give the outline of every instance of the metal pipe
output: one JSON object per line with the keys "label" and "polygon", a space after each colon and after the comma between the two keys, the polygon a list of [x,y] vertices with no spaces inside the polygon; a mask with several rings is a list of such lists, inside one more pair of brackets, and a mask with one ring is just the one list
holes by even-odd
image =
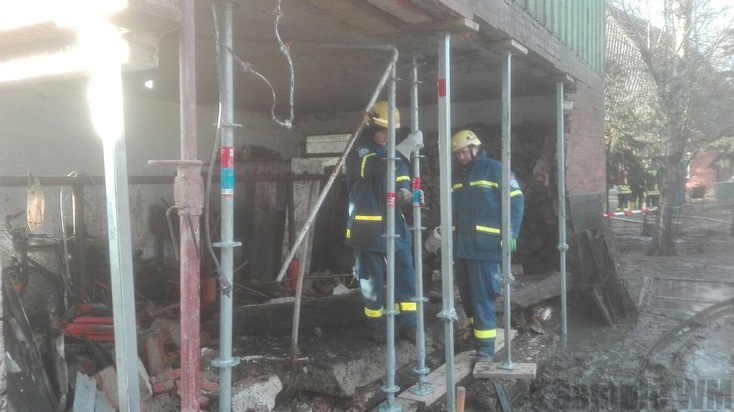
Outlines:
{"label": "metal pipe", "polygon": [[74,245],[74,265],[75,271],[74,278],[76,290],[79,302],[84,303],[89,302],[86,271],[86,243],[87,233],[84,215],[84,192],[83,187],[76,185],[72,187],[72,200]]}
{"label": "metal pipe", "polygon": [[[235,176],[235,182],[280,182],[326,180],[326,174],[264,174],[262,175],[239,175]],[[68,186],[72,187],[76,186],[83,187],[89,186],[102,185],[104,181],[104,176],[97,176],[93,177],[84,175],[83,177],[51,176],[36,176],[42,186]],[[128,185],[167,184],[172,184],[175,178],[168,175],[155,175],[145,176],[137,175],[128,177]],[[21,176],[0,176],[0,187],[23,187],[27,186],[27,175]],[[181,160],[152,160],[148,164],[170,164],[177,165],[181,164]],[[221,182],[221,175],[212,176],[212,181],[217,182]],[[191,165],[201,165],[201,161]]]}
{"label": "metal pipe", "polygon": [[337,177],[341,172],[347,156],[358,136],[363,128],[369,112],[376,101],[398,59],[398,49],[389,45],[377,46],[351,45],[352,48],[361,48],[369,50],[388,50],[392,51],[392,56],[387,67],[362,114],[363,114],[353,134],[336,164],[307,219],[300,231],[276,278],[278,282],[282,281],[292,260],[314,221],[319,210],[326,196]]}
{"label": "metal pipe", "polygon": [[[214,245],[220,248],[220,277],[225,278],[229,285],[233,285],[233,249],[241,244],[233,241],[234,183],[234,148],[233,143],[234,125],[234,92],[233,55],[228,52],[219,52],[221,124],[219,124],[221,136],[221,181],[220,185],[221,195],[220,211],[221,219],[220,237],[221,241]],[[212,365],[219,368],[219,412],[230,412],[232,405],[232,367],[239,363],[239,357],[232,358],[232,344],[233,293],[221,293],[220,298],[220,331],[219,358],[212,360]],[[219,6],[223,8],[221,38],[216,47],[223,46],[231,50],[233,45],[233,1],[225,1]]]}
{"label": "metal pipe", "polygon": [[[397,48],[392,47],[393,55],[369,101],[352,135],[319,197],[306,222],[300,232],[298,237],[291,246],[291,251],[289,255],[286,259],[281,272],[276,279],[277,282],[281,281],[284,274],[284,270],[289,266],[301,241],[305,238],[326,195],[343,166],[346,157],[365,124],[368,112],[374,104],[383,88],[387,78],[394,69],[398,56]],[[297,361],[298,346],[297,336],[300,320],[300,308],[301,294],[297,288],[296,295],[296,301],[294,307],[294,311],[292,331],[292,348],[291,352],[292,356],[292,363]],[[303,277],[306,275],[303,267],[299,270],[298,281],[298,288],[302,287]],[[311,188],[310,197],[313,197],[316,186],[314,184]],[[385,50],[381,46],[378,50]],[[305,263],[305,254],[302,260]]]}
{"label": "metal pipe", "polygon": [[82,40],[105,45],[98,50],[92,77],[90,82],[89,103],[93,124],[103,143],[109,257],[114,318],[115,356],[117,375],[117,388],[119,396],[119,410],[125,412],[140,411],[140,403],[136,321],[132,257],[132,247],[127,176],[121,65],[118,57],[111,50],[116,50],[121,41],[118,29],[106,23],[95,30],[90,30],[87,35],[95,39],[87,38]]}
{"label": "metal pipe", "polygon": [[[422,228],[420,194],[421,187],[420,168],[420,147],[411,152],[411,161],[413,172],[413,223],[414,268],[416,279],[416,295],[414,299],[416,303],[416,358],[416,366],[414,370],[417,376],[417,386],[411,389],[411,392],[417,395],[425,395],[434,391],[426,381],[426,376],[430,371],[426,365],[424,306],[428,299],[423,296],[422,231],[426,228]],[[418,72],[418,65],[415,57],[412,61],[411,114],[411,131],[416,133],[419,129]]]}
{"label": "metal pipe", "polygon": [[387,180],[386,219],[387,223],[386,232],[386,284],[387,288],[384,314],[386,318],[386,359],[385,364],[386,376],[382,389],[386,396],[386,400],[380,404],[379,410],[383,412],[390,411],[401,411],[401,406],[395,401],[395,394],[399,391],[399,387],[395,384],[396,367],[395,360],[395,316],[400,313],[395,306],[395,240],[396,236],[395,229],[395,207],[396,173],[395,168],[396,164],[395,151],[395,107],[396,69],[393,65],[390,74],[390,80],[388,84],[388,131],[387,154]]}
{"label": "metal pipe", "polygon": [[512,84],[511,73],[512,51],[506,50],[503,55],[502,74],[502,178],[502,190],[501,204],[502,214],[502,263],[501,274],[504,284],[504,329],[505,361],[498,367],[509,370],[514,369],[511,356],[511,286],[514,280],[510,270],[511,266],[511,258],[510,239],[511,231],[510,188],[511,160],[511,94]]}
{"label": "metal pipe", "polygon": [[200,262],[197,243],[192,239],[199,239],[199,227],[203,204],[203,181],[201,177],[200,166],[201,162],[196,160],[197,152],[197,129],[195,43],[195,19],[194,0],[181,0],[180,5],[182,18],[179,34],[179,82],[180,104],[180,127],[181,131],[180,144],[181,159],[177,164],[177,173],[174,183],[174,199],[179,212],[180,248],[180,315],[186,321],[181,323],[181,411],[199,411],[200,381]]}
{"label": "metal pipe", "polygon": [[453,324],[458,318],[454,306],[453,243],[452,229],[451,182],[451,152],[450,148],[451,126],[450,79],[450,52],[451,38],[449,33],[444,33],[438,45],[438,82],[437,86],[438,100],[438,121],[440,186],[441,234],[441,259],[442,281],[442,297],[443,307],[438,316],[444,321],[444,333],[446,376],[446,393],[447,411],[452,412],[456,411],[456,398],[454,358],[454,339]]}
{"label": "metal pipe", "polygon": [[[302,251],[297,282],[293,314],[293,322],[291,334],[291,364],[295,367],[297,363],[299,351],[298,339],[298,335],[300,323],[300,313],[302,296],[303,282],[305,274],[305,265],[308,249],[305,244]],[[317,186],[314,182],[310,182],[308,204],[311,204],[317,192]],[[290,212],[289,219],[290,231],[294,230],[295,220],[293,217],[294,213]],[[293,209],[293,203],[289,203],[289,208]],[[295,188],[293,186],[288,190],[292,192]],[[293,193],[288,196],[293,196]]]}
{"label": "metal pipe", "polygon": [[568,334],[567,329],[567,274],[566,261],[568,246],[566,236],[566,214],[565,191],[565,129],[563,108],[564,90],[564,84],[560,81],[556,83],[556,112],[557,134],[557,180],[558,202],[558,229],[559,243],[558,248],[560,255],[561,299],[561,335],[562,345],[566,347]]}

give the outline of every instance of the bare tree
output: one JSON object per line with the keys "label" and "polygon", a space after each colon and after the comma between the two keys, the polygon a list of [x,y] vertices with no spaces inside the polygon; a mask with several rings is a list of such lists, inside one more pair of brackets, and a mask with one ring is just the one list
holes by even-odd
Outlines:
{"label": "bare tree", "polygon": [[[684,156],[703,139],[712,139],[725,132],[721,119],[731,118],[734,113],[734,108],[722,92],[720,69],[724,56],[725,33],[732,27],[731,22],[722,26],[715,26],[713,22],[716,15],[708,0],[664,0],[661,5],[660,0],[617,0],[610,10],[610,15],[623,26],[629,40],[635,47],[643,64],[642,68],[651,78],[650,87],[655,87],[656,107],[660,128],[659,133],[664,142],[661,196],[657,223],[649,253],[655,255],[675,255],[673,218],[684,198],[686,172],[683,164]],[[648,11],[652,5],[662,6],[657,13]],[[641,5],[647,5],[647,13]]]}

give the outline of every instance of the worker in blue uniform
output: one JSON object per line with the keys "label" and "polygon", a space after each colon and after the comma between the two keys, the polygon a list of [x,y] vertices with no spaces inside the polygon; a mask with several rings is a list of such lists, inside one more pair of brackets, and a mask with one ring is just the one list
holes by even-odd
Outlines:
{"label": "worker in blue uniform", "polygon": [[[346,232],[346,243],[353,248],[354,262],[353,271],[360,284],[364,306],[364,312],[374,341],[386,342],[386,322],[383,289],[386,280],[387,176],[388,103],[380,100],[371,109],[369,122],[355,143],[346,160],[346,170],[349,195],[349,215]],[[396,172],[395,243],[395,288],[396,308],[400,313],[397,319],[399,338],[415,342],[415,273],[412,252],[412,236],[402,210],[412,205],[411,180],[408,164],[404,155],[395,161]],[[396,130],[400,127],[399,112],[395,109]],[[405,153],[402,142],[396,149]]]}
{"label": "worker in blue uniform", "polygon": [[[452,205],[454,241],[454,263],[455,277],[466,314],[473,331],[477,362],[490,362],[495,352],[496,326],[495,300],[501,293],[500,267],[502,260],[502,224],[501,199],[503,191],[502,182],[502,163],[488,157],[475,133],[469,130],[462,130],[452,136],[451,144],[454,166],[452,185]],[[524,197],[514,174],[510,176],[510,199],[511,217],[510,250],[515,251],[524,211]]]}

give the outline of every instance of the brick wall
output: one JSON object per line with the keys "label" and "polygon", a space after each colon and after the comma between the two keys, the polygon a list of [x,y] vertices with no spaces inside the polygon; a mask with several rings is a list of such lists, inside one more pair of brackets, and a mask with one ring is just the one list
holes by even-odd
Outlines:
{"label": "brick wall", "polygon": [[566,118],[566,188],[568,193],[576,194],[587,193],[603,193],[606,189],[606,164],[605,149],[603,137],[604,123],[604,98],[602,85],[598,84],[593,87],[579,82],[574,94],[567,93],[566,98],[574,101],[573,108]]}

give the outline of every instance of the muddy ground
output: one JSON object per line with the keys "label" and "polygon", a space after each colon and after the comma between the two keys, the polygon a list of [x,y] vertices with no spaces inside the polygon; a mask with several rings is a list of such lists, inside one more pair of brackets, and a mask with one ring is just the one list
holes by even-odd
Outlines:
{"label": "muddy ground", "polygon": [[[652,238],[642,235],[642,217],[638,215],[610,221],[611,245],[618,271],[639,308],[639,315],[612,327],[608,327],[588,296],[577,293],[569,297],[568,341],[565,350],[561,345],[550,364],[531,386],[531,391],[513,411],[686,410],[732,410],[732,382],[734,378],[734,308],[732,304],[685,326],[681,322],[717,303],[734,298],[734,238],[732,234],[732,217],[734,204],[708,200],[684,203],[678,222],[677,256],[669,257],[646,256],[646,250]],[[551,329],[560,330],[557,315]],[[469,402],[467,410],[479,410]]]}

